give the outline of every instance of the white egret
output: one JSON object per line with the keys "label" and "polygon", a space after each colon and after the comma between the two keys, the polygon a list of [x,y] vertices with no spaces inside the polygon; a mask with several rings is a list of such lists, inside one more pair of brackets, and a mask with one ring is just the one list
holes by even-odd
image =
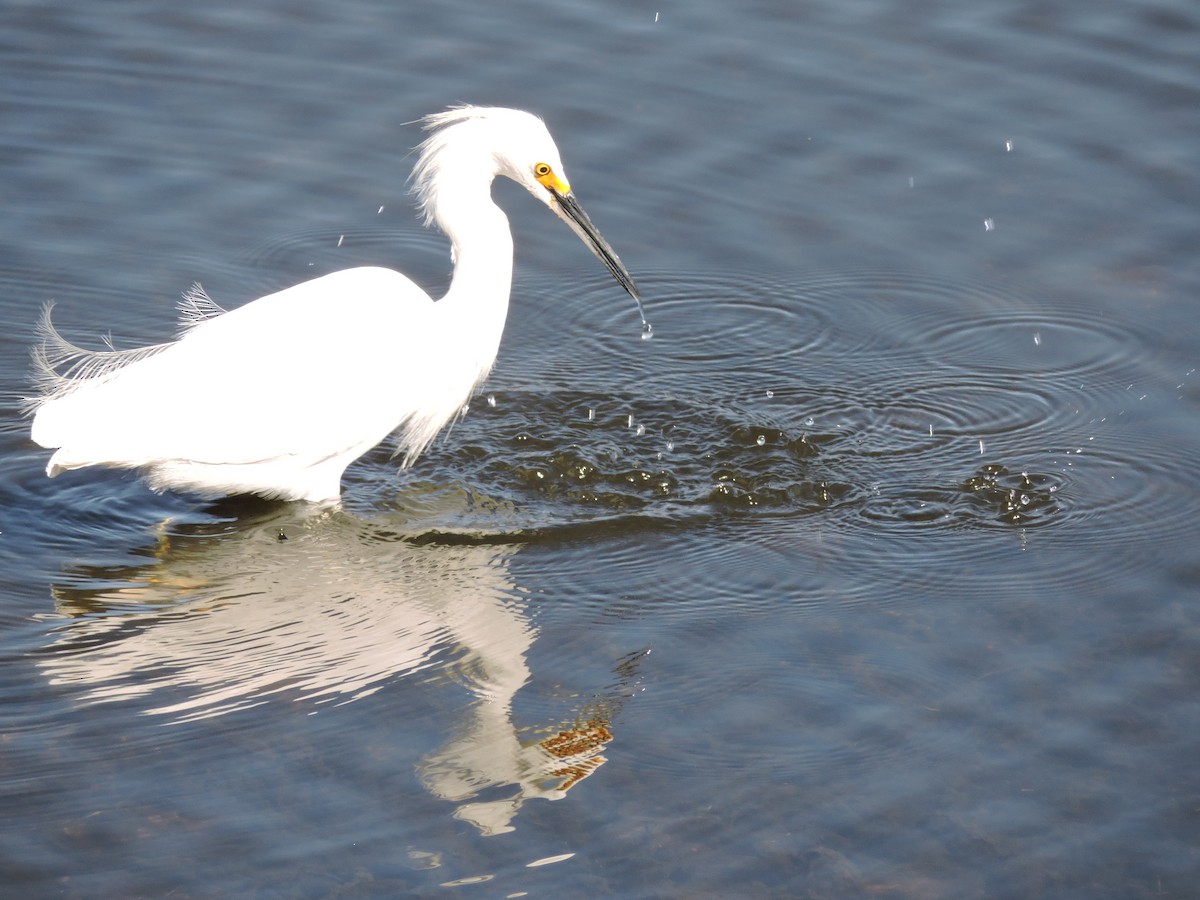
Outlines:
{"label": "white egret", "polygon": [[455,419],[495,361],[508,308],[514,249],[507,219],[490,197],[493,178],[501,174],[521,184],[566,221],[642,308],[632,277],[574,198],[554,141],[540,119],[524,111],[467,106],[432,115],[422,121],[429,135],[421,145],[411,181],[426,223],[439,225],[452,242],[454,268],[449,291],[437,302],[401,273],[376,266],[337,271],[225,312],[196,287],[183,297],[180,331],[175,341],[132,350],[86,351],[65,341],[52,326],[48,304],[41,323],[43,342],[34,351],[40,395],[30,400],[33,441],[55,451],[47,465],[48,476],[91,465],[140,470],[154,490],[176,489],[208,495],[251,493],[271,498],[322,501],[339,498],[341,476],[349,464],[395,431],[405,467],[411,465],[443,427]]}

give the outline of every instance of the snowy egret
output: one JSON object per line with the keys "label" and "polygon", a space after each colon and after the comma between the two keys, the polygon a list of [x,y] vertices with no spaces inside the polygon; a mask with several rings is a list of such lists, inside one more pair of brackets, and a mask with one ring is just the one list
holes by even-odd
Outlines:
{"label": "snowy egret", "polygon": [[47,465],[47,475],[92,465],[140,470],[154,490],[177,489],[209,495],[252,493],[270,498],[324,501],[339,498],[341,476],[349,464],[395,431],[405,467],[412,464],[442,428],[455,419],[495,362],[508,308],[514,249],[507,219],[490,197],[493,178],[501,174],[521,184],[564,220],[602,261],[643,311],[632,277],[575,199],[554,142],[540,118],[522,111],[468,106],[450,109],[421,120],[429,134],[420,146],[411,182],[427,225],[437,224],[451,240],[454,268],[449,290],[437,303],[403,274],[381,267],[361,267],[335,272],[225,311],[196,287],[182,298],[180,331],[175,341],[131,350],[86,351],[65,341],[52,326],[48,304],[41,322],[42,343],[33,351],[40,395],[29,400],[33,441],[55,451]]}

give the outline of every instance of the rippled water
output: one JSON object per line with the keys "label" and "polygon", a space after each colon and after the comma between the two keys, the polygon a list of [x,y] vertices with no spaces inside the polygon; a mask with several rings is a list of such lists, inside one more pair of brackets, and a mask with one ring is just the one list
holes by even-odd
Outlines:
{"label": "rippled water", "polygon": [[[5,574],[0,630],[0,884],[22,896],[655,896],[1122,897],[1190,894],[1197,865],[1197,474],[1195,134],[1200,83],[1193,47],[1200,20],[1185,3],[1134,3],[1110,10],[1003,2],[980,7],[745,4],[652,9],[585,3],[514,10],[461,2],[418,11],[361,4],[13,6],[0,49],[10,108],[0,150],[10,172],[1,220],[0,544]],[[131,347],[171,333],[174,297],[196,279],[227,307],[314,274],[361,262],[396,266],[436,291],[447,281],[445,242],[420,229],[402,192],[416,130],[402,124],[457,99],[527,106],[548,117],[582,200],[642,285],[655,337],[642,342],[635,308],[571,236],[511,187],[496,186],[519,243],[513,305],[498,367],[463,419],[407,473],[383,445],[349,470],[340,509],[154,495],[122,473],[77,472],[49,481],[19,413],[35,319],[47,299],[67,336]]]}

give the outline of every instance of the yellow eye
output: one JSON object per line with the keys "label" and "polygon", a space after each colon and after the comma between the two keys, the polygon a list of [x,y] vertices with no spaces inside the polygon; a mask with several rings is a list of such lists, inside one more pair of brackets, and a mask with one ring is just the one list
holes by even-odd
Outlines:
{"label": "yellow eye", "polygon": [[570,194],[570,187],[554,170],[553,166],[544,162],[538,162],[533,165],[532,171],[536,181],[549,190],[557,194]]}

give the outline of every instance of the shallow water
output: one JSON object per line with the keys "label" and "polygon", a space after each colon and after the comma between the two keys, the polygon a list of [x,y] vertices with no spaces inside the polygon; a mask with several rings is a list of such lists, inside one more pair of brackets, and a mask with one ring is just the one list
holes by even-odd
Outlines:
{"label": "shallow water", "polygon": [[[0,277],[1,543],[5,574],[0,624],[0,884],[21,895],[1107,897],[1189,895],[1197,875],[1198,713],[1197,362],[1197,14],[1187,3],[1132,3],[1113,9],[1001,2],[981,6],[845,4],[531,5],[521,11],[466,2],[413,11],[364,5],[14,5],[0,45],[7,103]],[[132,347],[172,333],[175,297],[197,279],[226,306],[355,263],[395,265],[435,291],[446,285],[446,245],[417,224],[403,189],[418,116],[459,100],[529,107],[547,118],[584,205],[639,280],[656,336],[641,342],[636,310],[576,240],[512,186],[496,185],[518,239],[516,286],[499,364],[467,415],[405,474],[384,445],[350,469],[340,510],[155,495],[123,474],[79,471],[49,481],[19,413],[35,319],[47,299],[68,337]]]}

